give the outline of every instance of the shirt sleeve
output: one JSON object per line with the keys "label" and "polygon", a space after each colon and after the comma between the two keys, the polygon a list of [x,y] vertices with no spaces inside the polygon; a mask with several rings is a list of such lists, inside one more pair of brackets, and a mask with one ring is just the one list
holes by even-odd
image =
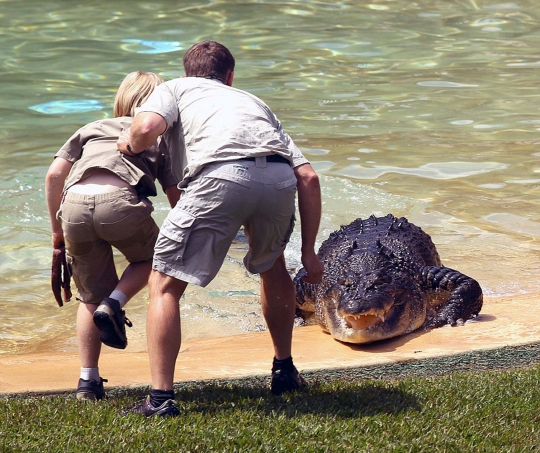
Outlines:
{"label": "shirt sleeve", "polygon": [[136,109],[135,113],[136,115],[142,112],[152,112],[158,114],[163,117],[167,125],[167,129],[171,128],[177,123],[179,116],[179,110],[172,86],[168,81],[157,86],[145,103],[140,107]]}
{"label": "shirt sleeve", "polygon": [[65,143],[55,155],[55,157],[60,157],[68,161],[73,163],[80,159],[82,155],[83,148],[87,140],[85,130],[86,132],[86,125],[76,131]]}
{"label": "shirt sleeve", "polygon": [[181,178],[179,178],[173,167],[172,160],[164,140],[160,140],[159,148],[160,166],[159,164],[157,179],[159,180],[164,192],[166,188],[171,186],[179,184]]}
{"label": "shirt sleeve", "polygon": [[309,163],[309,162],[298,147],[297,147],[291,139],[291,142],[289,148],[291,149],[292,155],[292,167],[295,168],[299,166],[304,164]]}

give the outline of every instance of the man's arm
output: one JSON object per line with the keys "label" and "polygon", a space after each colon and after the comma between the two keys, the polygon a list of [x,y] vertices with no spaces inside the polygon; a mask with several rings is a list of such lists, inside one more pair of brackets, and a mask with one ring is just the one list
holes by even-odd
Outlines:
{"label": "man's arm", "polygon": [[177,185],[172,185],[174,186],[170,186],[165,189],[165,193],[167,197],[170,204],[171,208],[174,208],[180,198],[181,192]]}
{"label": "man's arm", "polygon": [[[124,154],[131,155],[138,154],[151,147],[156,141],[159,136],[166,130],[167,126],[165,119],[159,114],[152,112],[141,112],[135,116],[131,128],[123,132],[120,136],[117,142],[117,147],[120,152]],[[130,150],[127,149],[129,144]]]}
{"label": "man's arm", "polygon": [[307,273],[303,278],[307,283],[319,283],[323,277],[324,267],[315,252],[315,244],[320,222],[321,214],[321,196],[319,180],[316,173],[310,164],[304,164],[294,168],[294,172],[297,180],[298,198],[298,205],[300,214],[302,246],[301,249],[302,259],[302,263]]}
{"label": "man's arm", "polygon": [[56,157],[50,167],[49,167],[46,177],[45,191],[48,208],[52,234],[52,240],[53,248],[58,248],[64,245],[64,238],[60,222],[56,218],[56,214],[60,208],[64,184],[67,177],[74,163],[60,157]]}

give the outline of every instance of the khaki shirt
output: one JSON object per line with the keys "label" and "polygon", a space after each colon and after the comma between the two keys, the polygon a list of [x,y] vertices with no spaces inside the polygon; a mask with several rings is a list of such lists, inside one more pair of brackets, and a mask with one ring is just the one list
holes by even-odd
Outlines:
{"label": "khaki shirt", "polygon": [[219,81],[196,77],[186,77],[176,79],[160,84],[146,102],[137,112],[154,112],[163,117],[168,125],[163,137],[171,152],[171,157],[182,161],[183,166],[188,163],[183,177],[195,176],[207,163],[278,154],[289,160],[294,167],[307,163],[306,159],[287,133],[283,129],[277,117],[263,101],[247,92],[225,85]]}
{"label": "khaki shirt", "polygon": [[121,117],[95,121],[84,126],[75,132],[54,156],[66,159],[74,164],[64,186],[64,190],[93,174],[97,169],[107,169],[135,188],[140,197],[157,196],[155,183],[156,177],[164,190],[170,186],[177,185],[181,178],[181,171],[174,173],[167,150],[163,145],[156,145],[140,154],[133,157],[119,153],[116,143],[121,132],[131,126],[132,117]]}

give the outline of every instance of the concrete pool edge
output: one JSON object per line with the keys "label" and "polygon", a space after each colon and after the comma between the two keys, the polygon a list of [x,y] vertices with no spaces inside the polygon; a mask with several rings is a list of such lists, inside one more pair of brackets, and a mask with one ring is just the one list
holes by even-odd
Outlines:
{"label": "concrete pool edge", "polygon": [[[487,370],[531,365],[540,361],[540,294],[529,294],[487,299],[478,320],[459,327],[445,327],[428,331],[420,331],[390,340],[367,345],[356,346],[339,343],[315,326],[295,328],[293,343],[293,355],[296,365],[308,380],[314,376],[354,376],[373,379],[417,375],[427,370],[432,374],[469,369]],[[232,380],[269,376],[272,356],[271,340],[267,331],[233,336],[193,340],[183,344],[176,366],[175,382],[188,383],[193,381]],[[79,363],[77,353],[40,354],[0,356],[0,395],[73,392],[78,379]],[[100,370],[103,377],[108,379],[107,388],[148,386],[151,381],[146,350],[131,351],[104,350],[100,364]]]}

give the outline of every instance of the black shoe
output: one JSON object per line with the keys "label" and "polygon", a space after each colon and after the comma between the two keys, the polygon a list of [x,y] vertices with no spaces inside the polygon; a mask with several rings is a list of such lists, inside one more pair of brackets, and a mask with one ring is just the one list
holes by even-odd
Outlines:
{"label": "black shoe", "polygon": [[162,404],[158,407],[153,406],[150,401],[150,397],[149,396],[138,403],[134,406],[130,408],[124,409],[120,414],[127,415],[130,413],[134,413],[142,415],[146,417],[150,417],[156,415],[163,417],[172,417],[179,416],[180,412],[174,400],[169,399]]}
{"label": "black shoe", "polygon": [[104,382],[107,382],[107,379],[100,378],[100,381],[98,382],[94,380],[87,380],[80,378],[78,384],[76,395],[77,400],[88,400],[93,401],[100,400],[106,397],[105,392],[103,385]]}
{"label": "black shoe", "polygon": [[294,366],[293,367],[293,371],[282,369],[272,369],[271,389],[271,393],[275,395],[280,395],[286,392],[294,392],[306,388],[307,383]]}
{"label": "black shoe", "polygon": [[95,324],[100,330],[100,339],[105,345],[119,349],[125,349],[128,343],[125,331],[125,325],[132,327],[132,323],[125,316],[125,312],[121,309],[120,304],[116,299],[109,298],[105,298],[93,314],[93,319]]}

